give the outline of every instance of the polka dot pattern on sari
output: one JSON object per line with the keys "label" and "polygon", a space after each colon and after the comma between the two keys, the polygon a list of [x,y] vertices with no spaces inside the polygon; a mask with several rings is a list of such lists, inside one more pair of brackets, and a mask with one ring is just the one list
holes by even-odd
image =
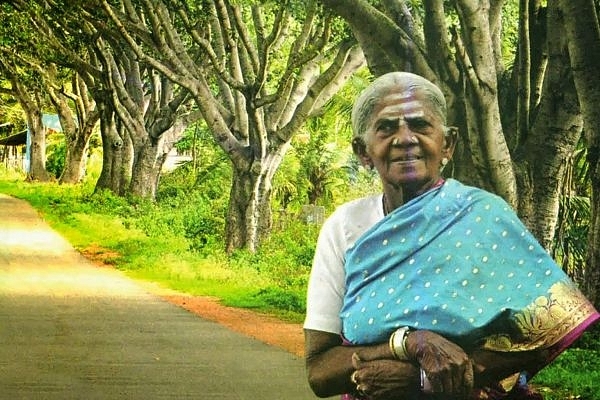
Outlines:
{"label": "polka dot pattern on sari", "polygon": [[495,195],[448,180],[444,185],[424,194],[391,213],[358,240],[346,255],[346,282],[347,292],[341,314],[344,337],[354,343],[375,343],[386,339],[392,331],[402,326],[433,330],[448,335],[470,335],[523,308],[545,292],[558,280],[565,279],[565,275],[527,230],[509,206]]}

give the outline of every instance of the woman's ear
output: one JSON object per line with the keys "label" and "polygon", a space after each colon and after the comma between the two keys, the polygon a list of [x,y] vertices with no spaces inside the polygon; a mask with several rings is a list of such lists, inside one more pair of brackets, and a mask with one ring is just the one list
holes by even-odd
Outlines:
{"label": "woman's ear", "polygon": [[444,143],[443,152],[444,156],[450,159],[454,152],[458,139],[458,127],[446,127],[444,134]]}
{"label": "woman's ear", "polygon": [[351,142],[353,151],[360,161],[362,166],[370,170],[373,166],[372,160],[368,155],[366,149],[366,145],[363,138],[358,137],[354,137]]}

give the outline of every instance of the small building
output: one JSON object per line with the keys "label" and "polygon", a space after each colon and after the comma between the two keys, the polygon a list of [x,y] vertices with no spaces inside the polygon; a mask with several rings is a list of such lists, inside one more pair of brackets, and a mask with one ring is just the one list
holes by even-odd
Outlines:
{"label": "small building", "polygon": [[[4,123],[0,125],[0,162],[4,163],[7,168],[20,169],[24,171],[29,171],[29,147],[30,143],[28,135],[29,133],[28,129],[13,134],[12,131],[14,127],[12,123]],[[42,119],[42,124],[48,129],[48,133],[53,132],[60,132],[62,131],[58,115],[54,114],[43,114]]]}
{"label": "small building", "polygon": [[26,170],[27,168],[26,146],[27,142],[27,129],[17,133],[12,133],[14,126],[10,123],[0,124],[0,161],[4,164],[6,168]]}

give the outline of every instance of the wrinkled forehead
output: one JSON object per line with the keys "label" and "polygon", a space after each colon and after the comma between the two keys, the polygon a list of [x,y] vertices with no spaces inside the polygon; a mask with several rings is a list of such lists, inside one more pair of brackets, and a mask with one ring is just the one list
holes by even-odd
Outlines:
{"label": "wrinkled forehead", "polygon": [[409,118],[416,118],[420,117],[429,118],[435,118],[439,119],[439,113],[436,112],[435,107],[423,91],[409,90],[400,91],[390,91],[382,96],[374,108],[373,117],[380,118],[396,117]]}
{"label": "wrinkled forehead", "polygon": [[432,82],[418,75],[406,72],[391,72],[378,77],[359,95],[353,107],[352,116],[353,135],[358,136],[363,136],[369,123],[380,105],[389,100],[392,107],[415,108],[416,103],[424,114],[437,116],[444,126],[446,122],[446,103],[442,91]]}

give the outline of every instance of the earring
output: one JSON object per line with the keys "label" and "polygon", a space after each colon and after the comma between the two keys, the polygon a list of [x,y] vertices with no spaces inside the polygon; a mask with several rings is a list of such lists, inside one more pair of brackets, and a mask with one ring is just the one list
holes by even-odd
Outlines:
{"label": "earring", "polygon": [[449,161],[449,159],[445,157],[443,157],[441,161],[440,172],[444,170],[444,169],[448,163]]}

